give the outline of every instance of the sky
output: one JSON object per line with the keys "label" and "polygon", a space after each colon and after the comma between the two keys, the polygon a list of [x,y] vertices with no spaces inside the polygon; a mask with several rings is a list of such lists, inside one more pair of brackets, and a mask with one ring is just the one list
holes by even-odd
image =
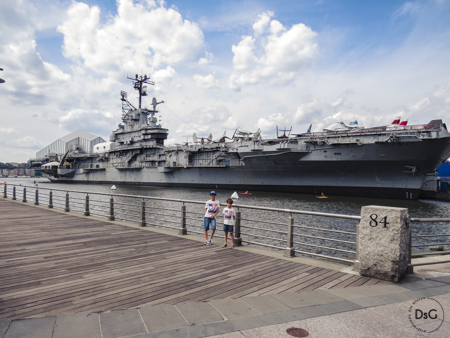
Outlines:
{"label": "sky", "polygon": [[192,141],[192,135],[219,138],[226,132],[230,137],[236,128],[252,131],[261,130],[264,137],[274,137],[277,128],[292,128],[293,133],[304,133],[312,122],[312,131],[319,131],[338,121],[348,123],[357,118],[359,124],[366,127],[390,124],[397,115],[409,120],[409,124],[424,124],[435,118],[450,123],[450,0],[425,0],[409,1],[387,0],[370,1],[350,0],[246,0],[242,1],[206,0],[83,0],[0,0],[0,77],[6,81],[0,84],[0,162],[25,162],[48,144],[76,130],[81,130],[101,136],[106,140],[121,120],[120,90],[127,91],[130,102],[137,103],[136,95],[127,76],[148,75],[155,81],[143,103],[148,106],[153,96],[165,103],[158,106],[161,125],[169,130],[169,143]]}

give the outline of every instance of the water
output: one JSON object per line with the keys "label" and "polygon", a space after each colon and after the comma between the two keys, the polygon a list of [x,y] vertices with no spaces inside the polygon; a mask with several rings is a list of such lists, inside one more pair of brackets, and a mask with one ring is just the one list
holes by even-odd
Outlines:
{"label": "water", "polygon": [[[427,200],[401,200],[338,196],[330,196],[326,199],[318,199],[313,195],[282,193],[255,192],[251,195],[240,195],[234,206],[242,206],[246,205],[351,215],[360,215],[361,206],[377,205],[408,208],[410,217],[419,218],[445,218],[450,216],[450,202]],[[117,190],[111,190],[111,185],[50,183],[47,179],[29,178],[4,178],[0,180],[10,184],[32,185],[36,179],[39,188],[63,189],[90,192],[148,196],[206,202],[209,198],[210,189],[204,189],[169,187],[152,187],[117,185]],[[242,239],[250,241],[285,248],[286,242],[287,214],[247,209],[241,210],[243,220]],[[311,236],[354,242],[356,236],[324,232],[296,227],[295,246],[299,250],[342,257],[353,256],[350,252],[332,250],[314,247],[316,245],[342,250],[355,251],[355,245],[306,237]],[[153,225],[163,224],[174,229],[179,228],[180,203],[171,202],[153,201],[146,219]],[[294,224],[301,226],[355,232],[358,221],[305,215],[294,215]],[[132,220],[138,222],[140,217],[140,202],[135,199],[115,197],[116,218]],[[450,223],[413,223],[413,235],[450,234]],[[200,204],[187,204],[188,220],[188,231],[201,234],[204,206]],[[109,197],[91,195],[91,213],[101,215],[106,215],[109,207],[105,203]],[[416,239],[413,244],[427,244],[450,242],[450,237]],[[222,204],[235,191],[212,188],[217,191],[217,198]],[[64,192],[54,192],[56,207],[64,208]],[[84,194],[79,194],[80,201],[71,203],[71,210],[82,212]],[[32,189],[28,193],[28,200],[33,198]],[[43,195],[41,205],[49,200]],[[426,250],[425,246],[413,250]],[[71,198],[77,195],[71,193]],[[217,222],[221,224],[220,217]]]}

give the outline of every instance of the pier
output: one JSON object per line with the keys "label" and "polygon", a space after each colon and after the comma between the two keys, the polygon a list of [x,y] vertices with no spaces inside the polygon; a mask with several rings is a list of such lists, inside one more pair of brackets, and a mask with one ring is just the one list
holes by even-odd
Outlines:
{"label": "pier", "polygon": [[327,263],[318,261],[316,266],[281,259],[235,249],[221,247],[222,238],[217,237],[215,245],[207,246],[202,242],[171,234],[167,234],[162,230],[127,226],[72,214],[68,214],[6,200],[0,200],[1,217],[0,222],[0,248],[1,261],[0,292],[1,304],[0,317],[4,319],[19,319],[88,311],[96,312],[129,308],[148,305],[181,303],[187,301],[199,301],[290,292],[380,284],[381,280],[349,274],[317,265],[327,266]]}
{"label": "pier", "polygon": [[[324,316],[330,317],[355,313],[376,306],[392,306],[422,297],[439,296],[450,313],[450,299],[440,296],[450,293],[450,272],[448,264],[433,265],[434,279],[407,278],[401,285],[362,276],[353,272],[350,266],[302,257],[283,257],[279,253],[246,246],[232,249],[221,247],[222,237],[217,236],[213,246],[206,246],[199,236],[179,235],[174,231],[117,221],[106,221],[102,218],[51,209],[46,206],[27,204],[20,200],[13,201],[5,198],[0,201],[0,338],[25,337],[27,332],[33,332],[30,337],[62,337],[69,329],[72,337],[176,337],[181,336],[202,337],[248,330],[279,330],[280,324]],[[309,330],[314,329],[310,322],[305,322]]]}

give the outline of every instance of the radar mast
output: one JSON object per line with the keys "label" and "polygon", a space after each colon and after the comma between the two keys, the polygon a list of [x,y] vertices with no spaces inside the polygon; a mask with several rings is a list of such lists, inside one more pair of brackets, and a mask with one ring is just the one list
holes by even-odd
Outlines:
{"label": "radar mast", "polygon": [[141,104],[142,96],[147,96],[147,86],[143,84],[155,85],[155,82],[149,79],[151,78],[146,76],[148,75],[141,76],[143,75],[139,76],[137,73],[135,77],[136,78],[129,77],[127,76],[128,79],[132,80],[134,89],[138,91],[139,93],[139,104],[138,108],[141,109]]}

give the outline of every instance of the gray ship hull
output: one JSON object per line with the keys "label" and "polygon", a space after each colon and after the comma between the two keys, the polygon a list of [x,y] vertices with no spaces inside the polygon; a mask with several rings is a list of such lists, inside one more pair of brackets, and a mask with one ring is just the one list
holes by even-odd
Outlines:
{"label": "gray ship hull", "polygon": [[[50,178],[54,181],[69,183],[126,184],[135,185],[188,187],[258,191],[271,191],[295,193],[341,195],[409,199],[417,199],[426,174],[436,168],[440,161],[432,150],[448,148],[449,139],[436,139],[419,142],[379,144],[371,144],[360,146],[347,146],[338,148],[339,152],[334,148],[332,153],[321,150],[309,152],[293,151],[277,154],[255,154],[255,152],[240,154],[245,158],[243,166],[204,167],[138,168],[124,168],[118,169],[110,167],[93,170],[77,169],[70,178]],[[409,170],[413,166],[414,171]]]}

